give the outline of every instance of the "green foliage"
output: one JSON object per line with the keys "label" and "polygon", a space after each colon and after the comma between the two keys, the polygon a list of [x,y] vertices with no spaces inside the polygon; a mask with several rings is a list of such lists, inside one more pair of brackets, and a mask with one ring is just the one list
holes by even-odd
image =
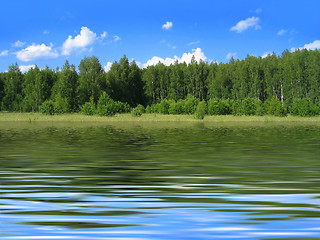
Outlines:
{"label": "green foliage", "polygon": [[150,114],[151,113],[156,113],[156,105],[152,104],[152,105],[149,106],[149,105],[146,107],[145,112]]}
{"label": "green foliage", "polygon": [[46,100],[45,103],[44,101],[40,107],[40,112],[43,114],[49,115],[53,115],[54,113],[54,102],[51,100]]}
{"label": "green foliage", "polygon": [[232,115],[237,116],[237,115],[241,115],[241,100],[234,100],[232,103],[231,110],[232,108]]}
{"label": "green foliage", "polygon": [[79,103],[83,104],[88,101],[92,96],[96,103],[102,91],[106,90],[106,82],[104,78],[103,69],[97,57],[93,56],[91,57],[86,57],[81,60],[78,67],[79,71],[79,83],[77,87],[77,91]]}
{"label": "green foliage", "polygon": [[156,108],[157,113],[164,114],[169,114],[169,110],[170,104],[168,101],[169,100],[164,99],[158,104],[157,104]]}
{"label": "green foliage", "polygon": [[89,102],[87,102],[81,106],[80,110],[82,114],[87,115],[94,115],[96,112],[96,106],[92,97]]}
{"label": "green foliage", "polygon": [[265,101],[264,104],[264,110],[266,114],[277,116],[286,116],[287,114],[287,109],[286,107],[280,100],[273,96],[272,98]]}
{"label": "green foliage", "polygon": [[242,99],[241,106],[241,111],[240,109],[241,115],[246,115],[251,116],[249,115],[254,115],[256,114],[257,106],[258,105],[257,100],[251,98],[247,98],[243,100]]}
{"label": "green foliage", "polygon": [[249,115],[247,116],[254,115],[263,115],[264,113],[264,109],[261,101],[257,99],[251,98],[247,98],[243,100],[234,100],[232,104],[232,114],[235,115]]}
{"label": "green foliage", "polygon": [[213,98],[208,101],[208,114],[211,115],[226,115],[231,114],[232,110],[231,105],[231,101],[228,99],[217,99]]}
{"label": "green foliage", "polygon": [[170,102],[170,105],[168,110],[169,114],[183,114],[185,109],[185,100],[179,100],[176,102],[174,101]]}
{"label": "green foliage", "polygon": [[143,106],[139,104],[136,108],[132,109],[131,114],[133,116],[138,117],[142,115],[144,112],[145,114],[145,110],[144,106]]}
{"label": "green foliage", "polygon": [[139,104],[145,104],[146,100],[144,89],[144,83],[142,79],[142,70],[138,66],[135,61],[129,62],[128,58],[124,55],[119,62],[114,62],[109,70],[106,74],[106,80],[107,84],[110,89],[109,93],[112,99],[119,101],[126,102],[132,106],[136,106]]}
{"label": "green foliage", "polygon": [[[141,70],[134,61],[130,62],[125,55],[119,62],[114,62],[110,70],[106,73],[96,57],[86,57],[79,63],[79,72],[66,61],[61,71],[47,68],[41,70],[36,66],[22,74],[17,64],[10,66],[7,72],[0,74],[0,109],[6,111],[38,111],[43,102],[50,99],[54,101],[56,113],[83,111],[87,114],[112,115],[119,112],[128,112],[140,104],[149,106],[144,110],[148,113],[177,114],[194,114],[199,102],[203,100],[208,101],[208,115],[225,115],[231,113],[235,115],[265,115],[286,116],[289,108],[291,114],[301,116],[314,116],[319,114],[320,92],[320,51],[303,49],[294,52],[284,51],[281,56],[273,54],[265,58],[249,56],[242,60],[231,59],[229,63],[206,63],[202,61],[197,62],[194,57],[190,63],[181,63],[177,61],[173,64],[166,66],[162,63]],[[109,96],[102,100],[95,107],[104,91]]]}
{"label": "green foliage", "polygon": [[311,116],[315,116],[320,114],[320,112],[319,105],[312,103],[309,99],[303,98],[304,99],[299,99],[294,102],[291,107],[290,111],[292,115],[300,116],[302,117]]}
{"label": "green foliage", "polygon": [[205,116],[207,112],[207,103],[204,101],[202,101],[198,103],[195,113],[195,117],[196,119],[200,119],[200,120],[204,119]]}
{"label": "green foliage", "polygon": [[70,111],[77,111],[79,107],[78,106],[78,102],[77,89],[79,84],[78,80],[78,76],[74,65],[70,66],[68,61],[66,59],[66,61],[61,72],[58,73],[57,80],[53,87],[52,93],[53,97],[59,94],[61,97],[66,98],[67,101],[69,106]]}
{"label": "green foliage", "polygon": [[130,107],[128,103],[120,102],[121,101],[116,101],[115,103],[114,101],[116,112],[119,113],[129,113],[130,111]]}
{"label": "green foliage", "polygon": [[57,95],[56,95],[54,103],[54,113],[56,114],[60,114],[67,113],[69,112],[69,108],[70,108],[69,104],[67,100],[68,99],[64,97],[64,98],[59,94]]}
{"label": "green foliage", "polygon": [[106,94],[106,92],[103,92],[100,97],[97,104],[97,114],[101,116],[114,116],[117,111],[117,107],[113,99],[111,99],[109,95]]}
{"label": "green foliage", "polygon": [[5,92],[4,96],[2,100],[2,108],[3,110],[14,111],[19,111],[23,110],[21,104],[23,99],[22,92],[23,77],[20,70],[17,64],[10,66],[8,71],[5,76],[4,81],[4,92]]}
{"label": "green foliage", "polygon": [[184,113],[191,115],[195,113],[197,106],[198,106],[199,100],[195,98],[191,95],[188,95],[185,101],[184,109]]}

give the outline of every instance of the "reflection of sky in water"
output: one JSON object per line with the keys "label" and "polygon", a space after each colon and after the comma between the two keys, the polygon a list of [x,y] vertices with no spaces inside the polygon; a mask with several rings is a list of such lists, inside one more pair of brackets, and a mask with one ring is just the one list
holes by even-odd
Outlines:
{"label": "reflection of sky in water", "polygon": [[[280,130],[270,132],[264,131],[247,132],[224,129],[204,129],[200,127],[195,130],[146,130],[140,129],[131,131],[104,128],[79,131],[74,131],[73,138],[63,143],[70,136],[61,130],[48,133],[50,145],[43,145],[42,132],[36,142],[41,148],[30,142],[20,140],[9,142],[0,134],[0,161],[6,161],[0,168],[0,239],[131,239],[147,240],[154,239],[228,239],[311,238],[320,236],[320,222],[319,163],[316,158],[320,155],[318,145],[307,145],[320,137],[320,131],[300,131],[300,135]],[[200,143],[191,139],[195,132],[199,135]],[[317,133],[301,143],[305,135]],[[232,147],[224,142],[233,142]],[[260,157],[260,152],[264,152],[265,156]]]}
{"label": "reflection of sky in water", "polygon": [[[316,237],[320,235],[320,218],[290,218],[290,213],[285,214],[280,211],[308,211],[319,212],[319,208],[313,208],[319,205],[319,194],[232,194],[227,192],[205,193],[196,191],[204,186],[199,185],[187,186],[180,185],[168,186],[127,186],[116,186],[102,187],[110,190],[109,194],[76,192],[24,192],[27,190],[6,187],[2,192],[0,203],[1,212],[0,219],[3,223],[1,227],[1,239],[154,239],[249,239],[283,237]],[[128,224],[128,226],[107,228],[99,226],[92,229],[67,228],[54,224],[66,222],[79,224],[84,223],[113,224]],[[129,215],[112,215],[90,216],[90,212],[94,214],[103,211],[116,211],[128,211]],[[248,186],[226,184],[225,189],[232,189],[236,190],[247,189],[253,191],[262,189]],[[276,203],[305,204],[305,206],[276,206]],[[67,199],[71,202],[45,202],[53,199]],[[193,192],[172,192],[172,189],[182,189]],[[42,211],[53,211],[48,215],[39,215]],[[36,226],[43,222],[47,222],[48,226]],[[24,211],[31,211],[31,215],[22,213]],[[274,207],[265,203],[275,203]],[[179,202],[169,201],[178,198]],[[260,213],[257,215],[247,215],[252,213]],[[47,185],[40,185],[37,187],[42,188]],[[272,190],[264,187],[263,190]],[[292,193],[297,190],[291,189]],[[190,202],[185,200],[195,200]],[[250,201],[254,202],[253,206]]]}

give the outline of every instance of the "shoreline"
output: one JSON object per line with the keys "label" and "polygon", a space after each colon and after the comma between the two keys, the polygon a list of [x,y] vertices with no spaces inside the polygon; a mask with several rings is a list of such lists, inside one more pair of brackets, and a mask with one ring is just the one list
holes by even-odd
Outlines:
{"label": "shoreline", "polygon": [[117,114],[113,116],[99,116],[95,115],[89,116],[78,113],[65,114],[57,115],[44,115],[40,113],[22,113],[0,112],[0,122],[89,122],[99,122],[103,123],[108,122],[213,122],[211,123],[225,122],[283,122],[320,123],[320,116],[316,117],[304,117],[292,116],[280,117],[265,115],[267,116],[244,116],[222,115],[213,115],[215,116],[206,115],[204,119],[202,120],[195,119],[194,115],[175,115],[153,114],[143,114],[139,117],[133,117],[130,113],[122,114]]}

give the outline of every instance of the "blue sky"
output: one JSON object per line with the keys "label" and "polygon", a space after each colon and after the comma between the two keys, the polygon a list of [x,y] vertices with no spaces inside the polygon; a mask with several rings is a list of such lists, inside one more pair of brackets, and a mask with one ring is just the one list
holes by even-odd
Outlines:
{"label": "blue sky", "polygon": [[47,65],[51,68],[62,67],[66,59],[77,67],[83,57],[96,55],[103,66],[110,66],[111,62],[118,61],[125,53],[130,60],[134,59],[142,67],[156,63],[160,61],[169,64],[176,60],[181,61],[189,61],[194,54],[197,60],[227,62],[231,56],[242,59],[248,55],[263,56],[269,52],[280,54],[286,49],[293,50],[299,48],[315,49],[320,47],[320,1],[316,0],[295,1],[281,0],[232,0],[228,1],[204,0],[192,1],[186,0],[180,1],[168,0],[156,1],[106,1],[100,0],[82,1],[54,0],[56,1],[17,0],[1,2],[0,28],[1,32],[0,45],[0,72],[6,71],[9,65],[17,62],[23,71],[36,64],[42,69]]}

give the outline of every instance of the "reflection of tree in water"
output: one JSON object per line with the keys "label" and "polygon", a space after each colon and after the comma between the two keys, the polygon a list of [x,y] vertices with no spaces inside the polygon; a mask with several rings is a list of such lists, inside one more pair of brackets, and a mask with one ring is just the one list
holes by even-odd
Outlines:
{"label": "reflection of tree in water", "polygon": [[[12,169],[49,174],[53,176],[64,176],[70,181],[63,184],[71,186],[142,185],[198,183],[196,184],[229,183],[237,179],[238,184],[255,185],[267,185],[265,181],[285,181],[294,179],[299,182],[300,186],[314,188],[318,182],[314,180],[319,178],[319,165],[317,159],[320,149],[315,140],[320,138],[320,130],[317,126],[301,127],[280,126],[258,127],[206,126],[202,124],[185,127],[127,127],[107,126],[85,127],[47,127],[38,129],[8,130],[0,130],[0,156],[2,169]],[[214,178],[191,178],[193,177],[216,177]],[[183,176],[181,179],[171,177]],[[281,182],[276,185],[281,187]]]}

